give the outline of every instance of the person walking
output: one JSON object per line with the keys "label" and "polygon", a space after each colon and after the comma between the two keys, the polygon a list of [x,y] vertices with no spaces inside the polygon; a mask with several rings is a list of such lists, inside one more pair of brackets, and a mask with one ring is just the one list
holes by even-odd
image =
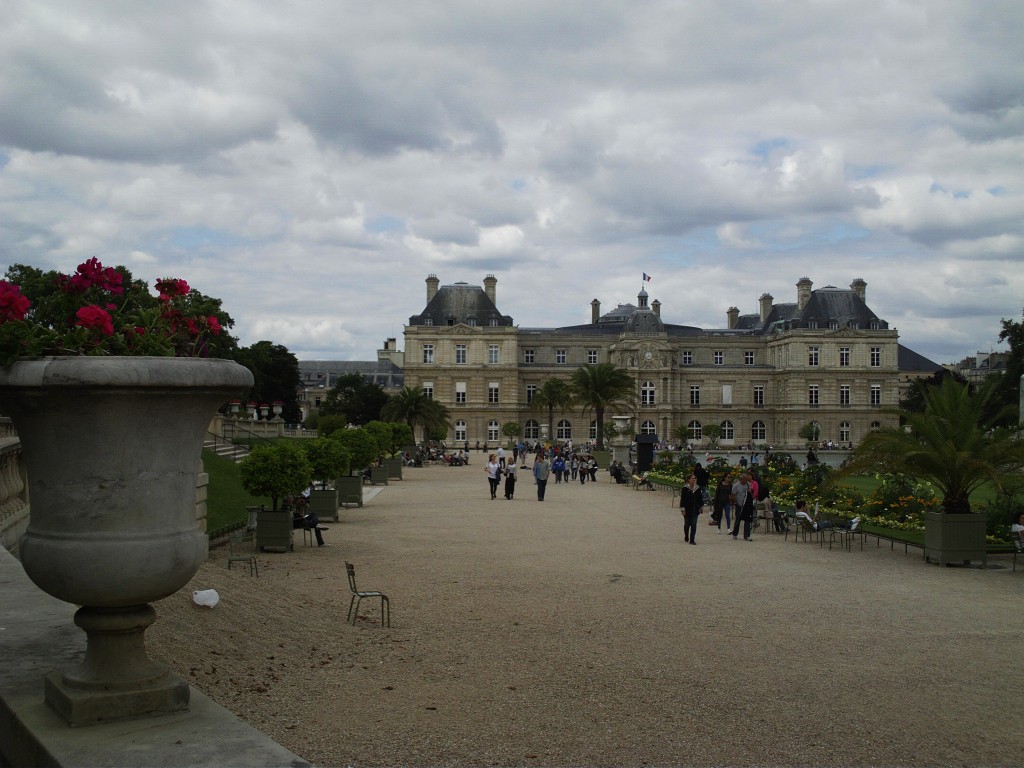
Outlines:
{"label": "person walking", "polygon": [[503,470],[506,464],[506,456],[503,447],[499,445],[497,449],[496,454],[499,466]]}
{"label": "person walking", "polygon": [[501,470],[496,458],[495,454],[491,454],[485,467],[485,472],[487,475],[490,488],[490,499],[496,499],[496,493],[498,486]]}
{"label": "person walking", "polygon": [[514,461],[506,466],[505,473],[504,495],[507,500],[512,500],[514,495],[516,480],[516,462]]}
{"label": "person walking", "polygon": [[717,533],[721,535],[722,529],[722,520],[724,515],[726,526],[726,532],[730,531],[731,527],[731,503],[732,481],[730,473],[726,473],[720,480],[716,487],[713,510],[712,519],[717,526]]}
{"label": "person walking", "polygon": [[684,519],[684,541],[694,545],[697,527],[697,521],[703,505],[703,494],[697,483],[695,474],[690,474],[686,483],[681,490],[680,499],[680,505]]}
{"label": "person walking", "polygon": [[537,488],[537,493],[538,501],[544,501],[546,486],[550,472],[551,466],[546,457],[540,454],[534,462],[533,471]]}
{"label": "person walking", "polygon": [[735,517],[734,527],[731,534],[733,538],[737,539],[741,521],[744,525],[744,541],[751,541],[751,527],[754,510],[753,504],[754,500],[749,483],[749,476],[743,473],[732,487],[731,492],[731,501],[734,507]]}

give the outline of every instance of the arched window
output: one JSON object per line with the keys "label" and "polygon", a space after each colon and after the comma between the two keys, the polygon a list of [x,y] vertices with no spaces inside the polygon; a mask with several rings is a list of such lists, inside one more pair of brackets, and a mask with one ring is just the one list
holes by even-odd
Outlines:
{"label": "arched window", "polygon": [[734,431],[734,426],[732,422],[728,420],[721,422],[721,434],[720,439],[730,441],[734,440],[735,436]]}
{"label": "arched window", "polygon": [[688,430],[691,440],[699,441],[703,438],[702,426],[701,422],[694,420],[689,422],[688,426]]}
{"label": "arched window", "polygon": [[535,440],[539,438],[539,425],[536,420],[530,419],[525,423],[524,430],[524,438],[526,439]]}
{"label": "arched window", "polygon": [[880,430],[881,428],[881,423],[878,421],[873,421],[870,426],[871,430]]}
{"label": "arched window", "polygon": [[556,439],[565,440],[571,439],[572,435],[571,424],[568,420],[560,420],[557,425]]}
{"label": "arched window", "polygon": [[454,439],[457,441],[466,441],[466,422],[463,420],[459,420],[455,422],[454,430],[455,428]]}
{"label": "arched window", "polygon": [[488,441],[495,441],[499,440],[499,426],[497,420],[489,420],[487,427],[487,437]]}
{"label": "arched window", "polygon": [[655,405],[655,385],[653,381],[647,380],[641,384],[641,405],[646,406],[651,406]]}
{"label": "arched window", "polygon": [[766,440],[766,427],[764,422],[760,420],[753,422],[751,429],[751,439],[755,441],[762,441]]}
{"label": "arched window", "polygon": [[648,435],[653,435],[657,433],[655,422],[650,420],[642,422],[641,429],[641,434]]}
{"label": "arched window", "polygon": [[850,442],[851,427],[850,422],[844,421],[839,424],[839,442]]}

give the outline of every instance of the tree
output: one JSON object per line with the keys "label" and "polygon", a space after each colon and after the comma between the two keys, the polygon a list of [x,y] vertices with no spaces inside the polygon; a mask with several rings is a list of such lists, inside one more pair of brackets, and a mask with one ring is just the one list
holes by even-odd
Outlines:
{"label": "tree", "polygon": [[314,481],[319,480],[322,489],[326,488],[327,483],[338,477],[343,473],[350,462],[350,457],[348,451],[339,441],[329,439],[325,437],[320,437],[313,440],[302,441],[302,445],[305,449]]}
{"label": "tree", "polygon": [[1008,426],[1015,424],[1022,414],[1018,414],[1021,377],[1024,373],[1024,321],[1015,321],[1003,318],[999,340],[1008,342],[1009,348],[1009,354],[1005,371],[999,378],[999,383],[994,399],[1000,406],[1014,406],[1009,420],[1004,420],[1001,424]]}
{"label": "tree", "polygon": [[927,389],[940,386],[946,378],[951,378],[960,384],[966,384],[967,380],[957,373],[944,368],[938,370],[928,378],[915,379],[908,388],[905,396],[900,403],[901,409],[912,412],[923,412],[925,405],[925,394]]}
{"label": "tree", "polygon": [[541,385],[534,395],[531,405],[534,410],[547,409],[547,419],[549,435],[553,434],[554,426],[553,422],[555,409],[563,410],[570,407],[573,402],[573,393],[570,387],[564,380],[556,378],[550,378]]}
{"label": "tree", "polygon": [[820,436],[820,427],[816,421],[810,421],[803,425],[798,430],[798,436],[802,438],[810,443],[817,442]]}
{"label": "tree", "polygon": [[300,493],[310,485],[313,479],[313,472],[305,451],[292,440],[273,443],[261,443],[255,446],[250,454],[240,464],[240,475],[243,486],[247,492],[255,496],[269,496],[272,500],[274,512],[278,510],[278,499],[288,495]]}
{"label": "tree", "polygon": [[282,417],[286,422],[295,423],[301,421],[301,412],[297,400],[297,392],[301,382],[297,358],[285,347],[264,340],[245,348],[238,349],[234,360],[249,369],[254,375],[254,385],[247,398],[262,403],[272,403],[279,400],[283,403]]}
{"label": "tree", "polygon": [[339,377],[335,385],[327,393],[319,410],[324,415],[344,415],[350,424],[363,425],[380,418],[382,409],[388,400],[388,396],[380,385],[367,381],[361,374],[353,373]]}
{"label": "tree", "polygon": [[389,423],[382,421],[372,421],[362,427],[373,436],[379,447],[381,453],[392,453],[392,431]]}
{"label": "tree", "polygon": [[332,433],[329,439],[339,441],[346,449],[350,457],[349,472],[354,468],[358,471],[362,471],[381,454],[381,447],[373,435],[364,428],[348,428],[338,430]]}
{"label": "tree", "polygon": [[627,371],[610,363],[586,364],[576,370],[571,379],[571,386],[575,401],[583,406],[584,414],[591,410],[594,412],[597,423],[597,449],[603,451],[604,437],[604,416],[607,409],[619,405],[632,406],[635,400],[635,387],[634,380]]}
{"label": "tree", "polygon": [[[994,395],[995,381],[973,394],[968,386],[947,378],[939,386],[926,390],[924,412],[895,411],[905,420],[906,426],[882,429],[869,433],[857,448],[841,474],[845,475],[869,472],[902,473],[930,482],[941,493],[943,511],[951,513],[971,512],[969,493],[990,481],[1001,491],[1010,479],[1019,479],[1024,469],[1024,440],[1015,439],[1004,430],[993,430],[985,415],[988,402]],[[996,413],[994,419],[1004,419],[1006,414]]]}
{"label": "tree", "polygon": [[715,448],[717,445],[722,433],[722,428],[720,424],[715,423],[711,423],[704,426],[702,430],[703,433],[703,437],[708,439],[710,447]]}
{"label": "tree", "polygon": [[518,437],[521,433],[520,425],[516,422],[507,422],[502,425],[501,430],[502,434],[509,439],[510,446],[514,442],[514,438]]}
{"label": "tree", "polygon": [[400,449],[414,442],[414,437],[411,429],[407,424],[398,422],[386,422],[390,425],[392,433],[391,442],[391,452],[394,453]]}
{"label": "tree", "polygon": [[407,386],[392,396],[381,410],[381,416],[388,421],[405,421],[415,434],[416,426],[422,426],[425,441],[428,439],[428,433],[436,433],[443,430],[445,435],[449,427],[449,412],[446,407],[426,395],[422,389]]}

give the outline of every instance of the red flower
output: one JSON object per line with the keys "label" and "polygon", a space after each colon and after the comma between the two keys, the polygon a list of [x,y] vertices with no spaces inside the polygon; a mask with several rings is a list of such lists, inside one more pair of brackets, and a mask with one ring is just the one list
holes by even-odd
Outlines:
{"label": "red flower", "polygon": [[93,286],[116,295],[123,295],[123,276],[112,267],[104,268],[100,262],[94,257],[79,265],[75,274],[68,279],[62,275],[59,285],[66,292],[76,292],[83,293]]}
{"label": "red flower", "polygon": [[187,295],[191,289],[187,282],[181,279],[167,278],[163,278],[156,281],[156,285],[159,295],[158,299],[165,302],[175,297]]}
{"label": "red flower", "polygon": [[206,320],[211,332],[215,335],[217,335],[221,332],[222,328],[216,316],[210,316],[206,318]]}
{"label": "red flower", "polygon": [[98,330],[103,334],[109,336],[113,335],[114,331],[112,319],[110,315],[103,309],[95,305],[88,305],[76,311],[77,325],[83,327]]}
{"label": "red flower", "polygon": [[0,322],[6,322],[10,320],[22,320],[30,306],[29,300],[20,293],[20,287],[5,281],[0,281]]}

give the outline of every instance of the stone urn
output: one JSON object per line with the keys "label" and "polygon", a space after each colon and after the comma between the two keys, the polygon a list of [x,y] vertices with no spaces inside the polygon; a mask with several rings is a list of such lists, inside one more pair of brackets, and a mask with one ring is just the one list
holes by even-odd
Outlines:
{"label": "stone urn", "polygon": [[20,437],[28,475],[30,514],[27,530],[20,543],[20,559],[29,578],[49,595],[80,606],[74,622],[87,633],[87,648],[83,663],[75,669],[52,673],[45,678],[45,702],[72,726],[169,713],[188,709],[189,685],[146,655],[143,633],[156,617],[149,603],[173,594],[188,583],[206,556],[205,534],[195,520],[195,492],[204,435],[218,406],[250,389],[254,380],[247,369],[230,361],[192,358],[88,356],[43,358],[18,362],[0,372],[0,410],[12,418]]}

